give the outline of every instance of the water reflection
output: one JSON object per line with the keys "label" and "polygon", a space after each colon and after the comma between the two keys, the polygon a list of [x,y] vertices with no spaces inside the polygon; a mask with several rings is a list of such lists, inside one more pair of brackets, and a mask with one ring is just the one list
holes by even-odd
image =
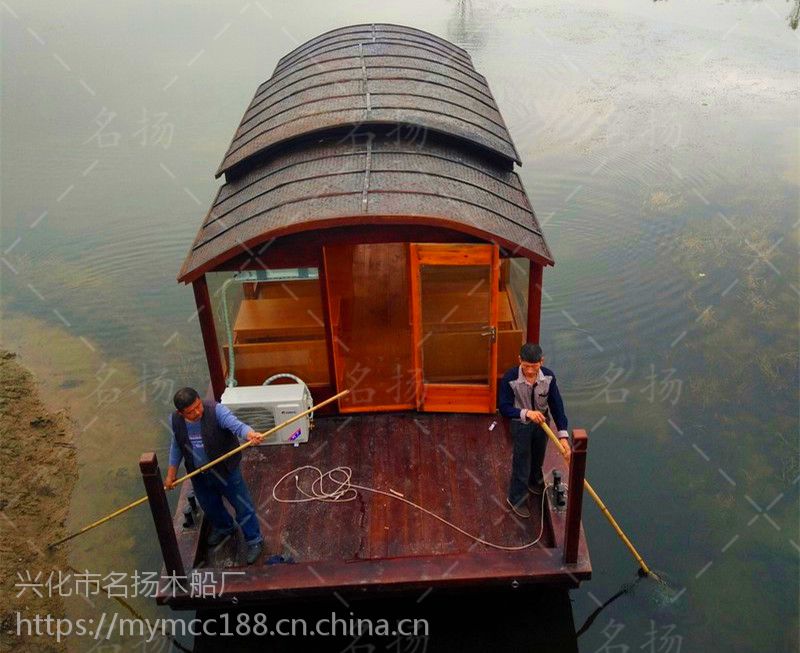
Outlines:
{"label": "water reflection", "polygon": [[486,40],[482,30],[487,26],[485,21],[476,20],[473,0],[455,0],[455,6],[447,27],[447,39],[473,52],[479,50]]}

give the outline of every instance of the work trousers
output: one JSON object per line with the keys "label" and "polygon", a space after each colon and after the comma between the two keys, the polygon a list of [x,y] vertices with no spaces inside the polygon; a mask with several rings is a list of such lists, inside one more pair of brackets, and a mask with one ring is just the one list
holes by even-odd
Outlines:
{"label": "work trousers", "polygon": [[547,436],[541,426],[532,422],[524,423],[517,420],[511,420],[511,433],[513,445],[512,471],[508,494],[509,500],[515,505],[522,505],[527,497],[529,487],[533,490],[541,490],[544,486],[544,479],[542,469],[547,443]]}
{"label": "work trousers", "polygon": [[236,525],[223,503],[224,496],[234,508],[236,513],[236,522],[241,526],[247,545],[261,542],[262,538],[254,505],[239,467],[237,467],[225,478],[213,470],[198,475],[191,478],[195,494],[206,516],[210,521],[215,531],[226,533],[234,532]]}

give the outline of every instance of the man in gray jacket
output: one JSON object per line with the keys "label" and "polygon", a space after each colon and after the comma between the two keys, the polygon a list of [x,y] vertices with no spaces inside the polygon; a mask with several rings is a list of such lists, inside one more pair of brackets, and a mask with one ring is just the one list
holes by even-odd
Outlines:
{"label": "man in gray jacket", "polygon": [[528,492],[540,499],[545,487],[542,469],[548,437],[540,425],[552,417],[558,430],[558,436],[567,446],[567,461],[570,455],[568,422],[554,373],[543,365],[544,359],[542,349],[538,344],[527,343],[522,346],[519,357],[519,365],[508,370],[501,380],[499,391],[499,407],[502,415],[511,419],[511,432],[513,443],[512,471],[507,500],[510,507],[519,516],[525,518],[531,517],[527,505]]}

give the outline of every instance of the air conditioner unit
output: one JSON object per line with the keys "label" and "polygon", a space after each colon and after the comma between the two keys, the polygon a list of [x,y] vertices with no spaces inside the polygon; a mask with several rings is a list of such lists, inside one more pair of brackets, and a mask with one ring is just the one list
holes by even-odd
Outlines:
{"label": "air conditioner unit", "polygon": [[[311,407],[308,391],[304,384],[290,383],[291,384],[228,387],[223,392],[221,402],[240,420],[259,433],[265,432]],[[261,445],[308,442],[309,433],[309,416],[306,415],[269,436],[262,441]]]}

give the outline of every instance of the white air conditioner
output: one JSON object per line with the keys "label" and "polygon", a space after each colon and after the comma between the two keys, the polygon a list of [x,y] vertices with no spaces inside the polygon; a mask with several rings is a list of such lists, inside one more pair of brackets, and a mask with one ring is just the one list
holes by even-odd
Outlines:
{"label": "white air conditioner", "polygon": [[[222,393],[221,401],[237,418],[259,433],[265,432],[311,407],[310,396],[304,383],[291,383],[289,384],[229,387]],[[262,445],[275,444],[296,444],[309,441],[309,416],[307,415],[277,431],[263,440]]]}

